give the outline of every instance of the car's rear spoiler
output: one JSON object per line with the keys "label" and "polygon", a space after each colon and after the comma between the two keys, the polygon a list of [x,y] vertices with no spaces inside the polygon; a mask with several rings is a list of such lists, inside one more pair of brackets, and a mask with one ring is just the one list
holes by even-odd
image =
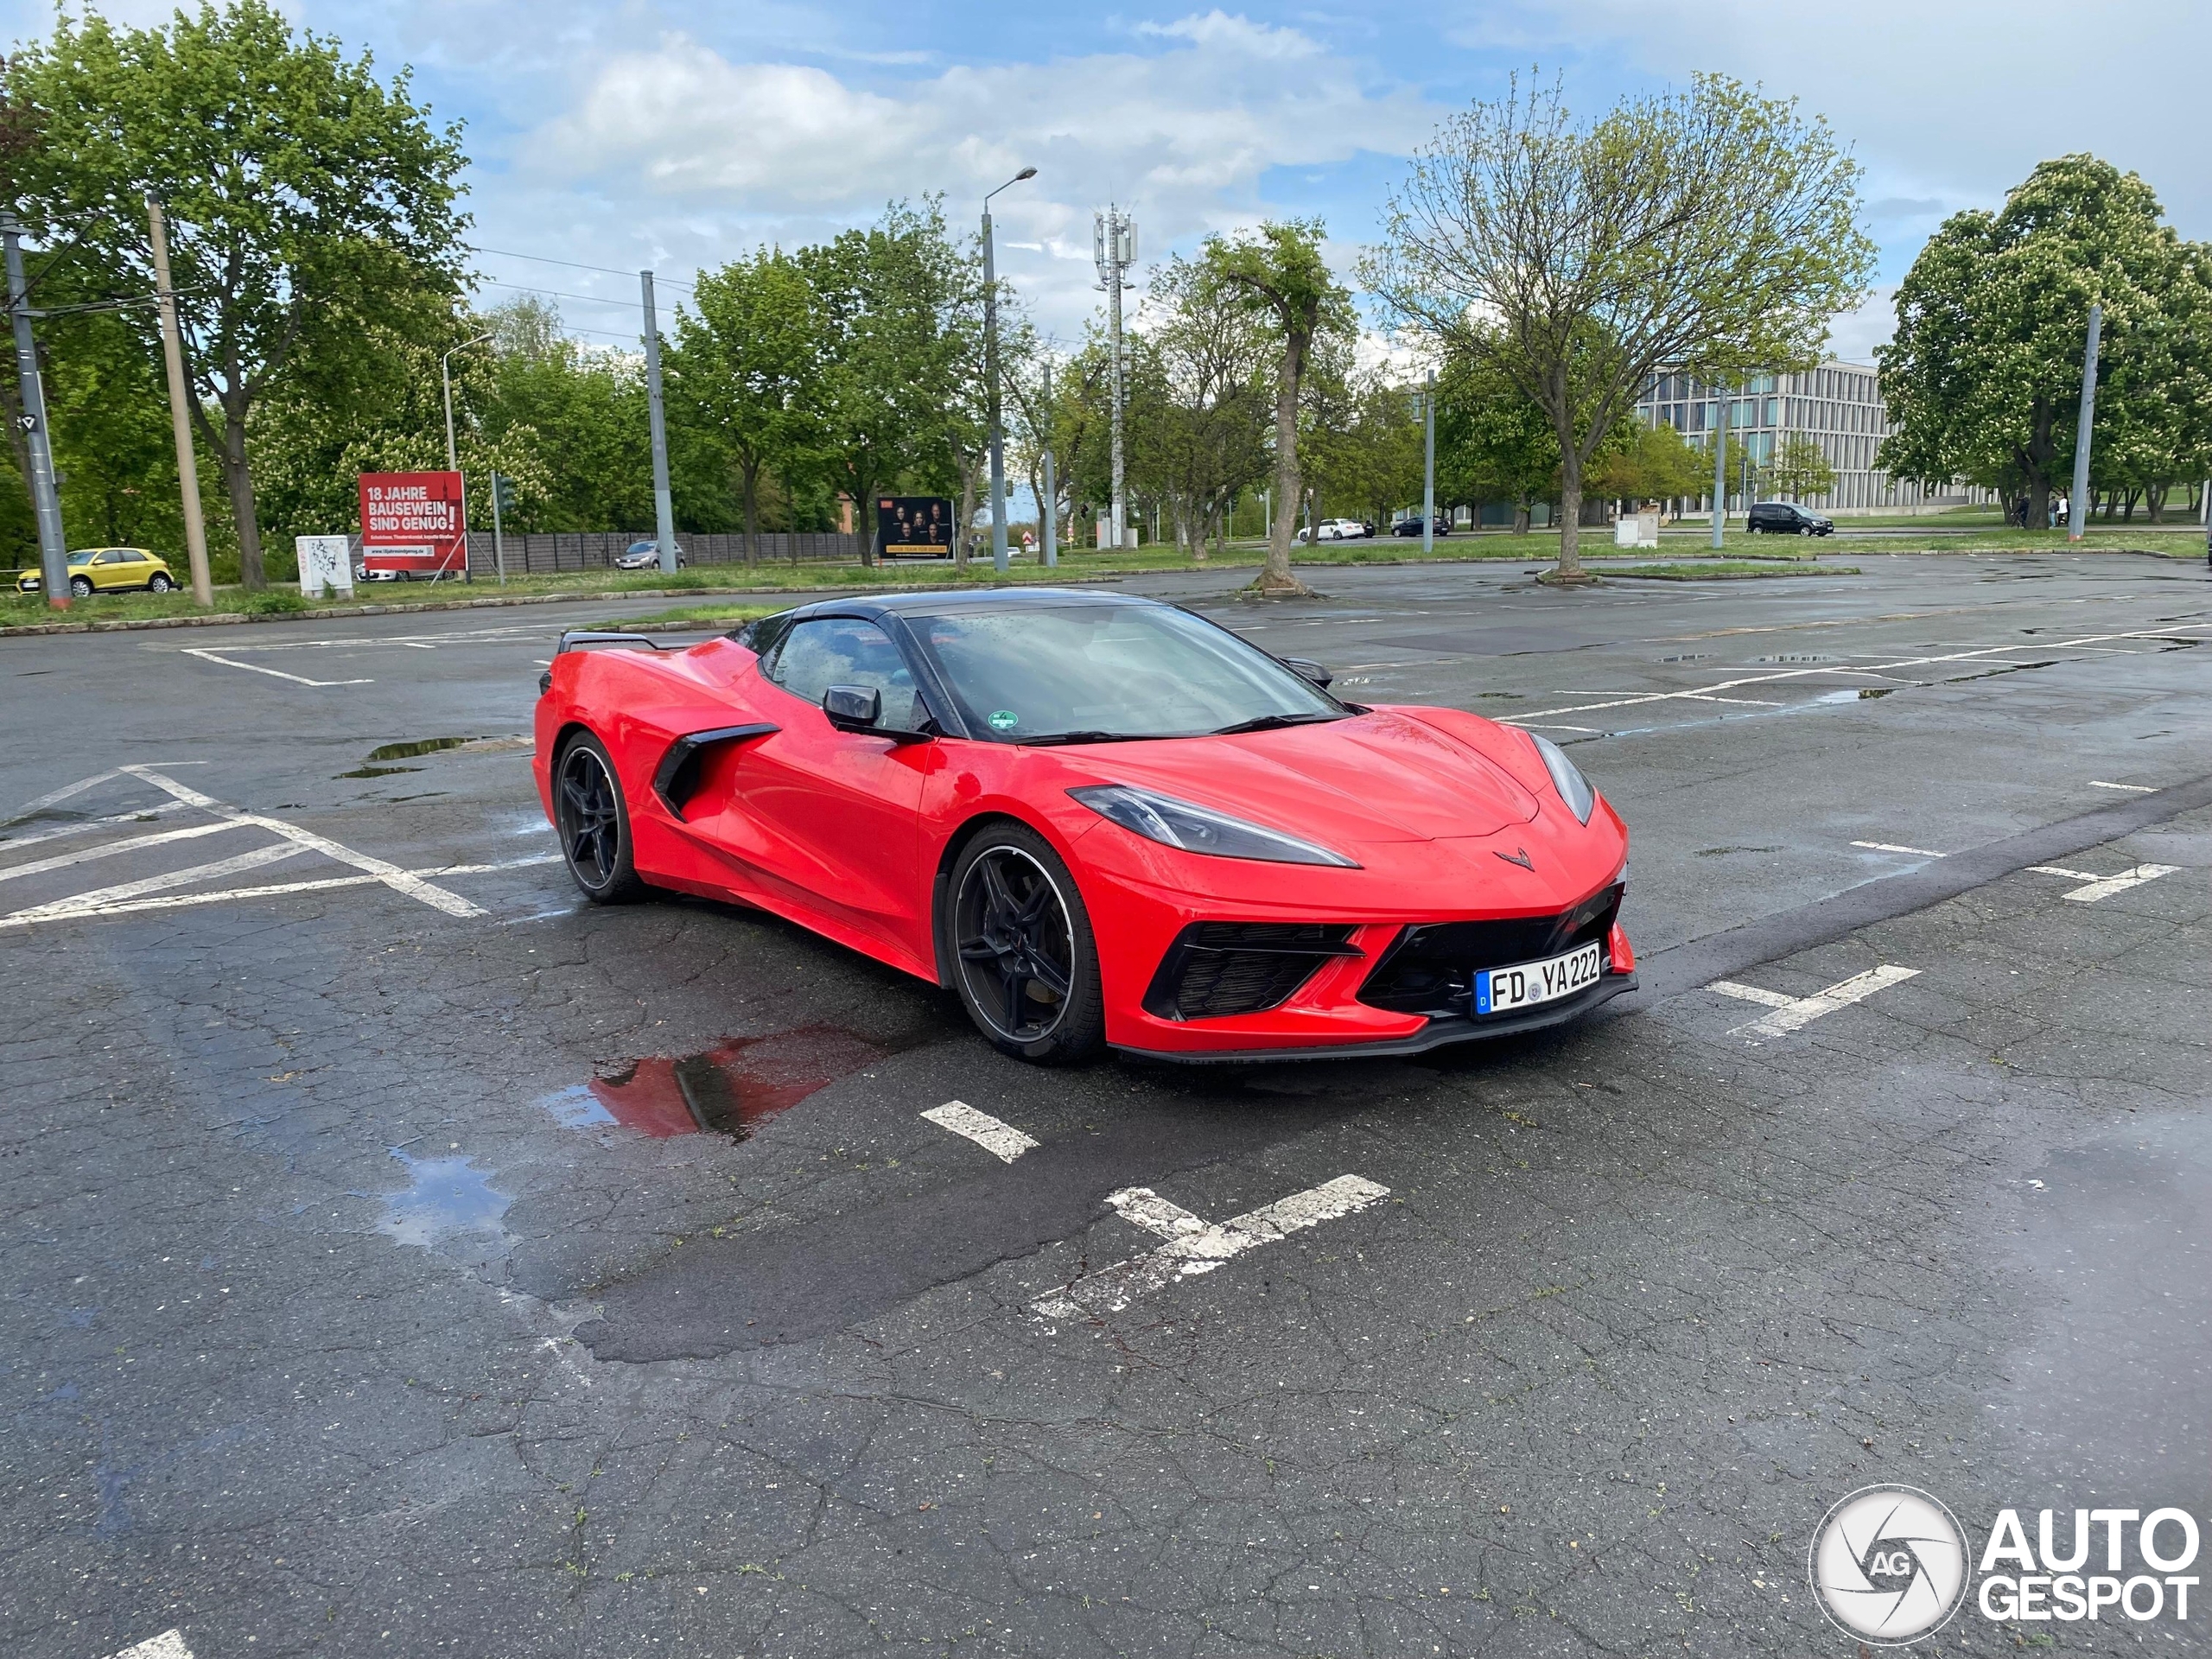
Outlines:
{"label": "car's rear spoiler", "polygon": [[653,638],[637,632],[583,629],[565,630],[560,636],[556,651],[556,656],[575,648],[587,645],[615,644],[658,651],[666,648]]}

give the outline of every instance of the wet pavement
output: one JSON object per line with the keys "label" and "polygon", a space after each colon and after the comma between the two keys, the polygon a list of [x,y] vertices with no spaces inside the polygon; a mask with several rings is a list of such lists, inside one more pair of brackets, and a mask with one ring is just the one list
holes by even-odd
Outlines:
{"label": "wet pavement", "polygon": [[[2146,560],[1855,556],[1870,575],[1562,594],[1481,566],[1327,572],[1325,601],[1254,606],[1218,571],[1131,583],[1202,604],[1271,648],[1327,662],[1352,697],[1428,699],[1521,719],[1567,744],[1635,831],[1627,909],[1646,988],[1582,1027],[1414,1058],[1195,1071],[1121,1061],[1040,1073],[981,1044],[950,998],[764,916],[683,898],[607,911],[579,904],[542,826],[522,734],[550,639],[610,607],[0,643],[0,677],[33,672],[91,715],[67,747],[22,741],[0,764],[0,1039],[7,1595],[0,1643],[29,1659],[99,1659],[173,1629],[196,1659],[254,1654],[1549,1654],[1851,1655],[1806,1583],[1812,1529],[1846,1492],[1882,1480],[1936,1492],[1982,1541],[1999,1509],[2212,1507],[2206,982],[2212,960],[2211,593],[2199,568]],[[2193,1622],[1953,1622],[1944,1651],[2194,1652]],[[956,1101],[1033,1144],[1010,1159],[922,1114]]]}

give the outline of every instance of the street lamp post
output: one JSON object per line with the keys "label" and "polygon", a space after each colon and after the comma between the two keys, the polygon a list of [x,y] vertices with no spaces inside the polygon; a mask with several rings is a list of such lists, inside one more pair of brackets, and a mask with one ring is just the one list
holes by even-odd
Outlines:
{"label": "street lamp post", "polygon": [[442,353],[441,362],[448,471],[458,471],[449,364],[451,357],[458,353],[489,340],[493,337],[491,333],[486,333],[460,344]]}
{"label": "street lamp post", "polygon": [[1005,486],[993,226],[989,207],[990,199],[1005,188],[1036,176],[1037,168],[1029,166],[983,198],[982,228],[985,289],[985,345],[988,387],[988,435],[993,557],[995,574],[1003,576],[1008,572],[1009,552],[1005,519]]}
{"label": "street lamp post", "polygon": [[1424,399],[1424,487],[1422,517],[1422,550],[1425,555],[1432,553],[1434,512],[1434,456],[1435,377],[1433,370],[1428,372]]}
{"label": "street lamp post", "polygon": [[[451,356],[490,340],[494,336],[487,332],[460,344],[442,354],[441,363],[448,472],[459,472],[457,456],[449,366]],[[474,581],[468,568],[465,529],[462,538],[464,580]],[[462,523],[466,524],[466,487],[464,480],[462,493]],[[442,574],[443,568],[442,561],[439,574]]]}

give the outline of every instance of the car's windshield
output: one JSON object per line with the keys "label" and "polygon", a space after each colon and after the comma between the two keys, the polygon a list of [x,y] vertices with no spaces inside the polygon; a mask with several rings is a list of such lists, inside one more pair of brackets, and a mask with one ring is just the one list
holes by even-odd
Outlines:
{"label": "car's windshield", "polygon": [[957,702],[969,729],[981,739],[1010,743],[1198,735],[1232,728],[1300,723],[1344,717],[1344,707],[1268,656],[1226,631],[1172,607],[1148,605],[1077,604],[907,614],[907,622]]}
{"label": "car's windshield", "polygon": [[86,550],[70,553],[67,557],[67,563],[72,566],[88,564],[93,561],[97,555],[98,550]]}

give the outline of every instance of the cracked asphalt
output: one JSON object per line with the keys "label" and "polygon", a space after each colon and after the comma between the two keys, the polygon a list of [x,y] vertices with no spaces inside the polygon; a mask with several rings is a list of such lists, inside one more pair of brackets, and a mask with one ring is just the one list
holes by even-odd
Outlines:
{"label": "cracked asphalt", "polygon": [[[0,642],[19,717],[0,778],[0,1648],[14,1659],[98,1659],[175,1629],[194,1656],[1548,1655],[1853,1655],[1808,1586],[1807,1547],[1830,1504],[1875,1481],[1936,1493],[1980,1542],[1999,1508],[2212,1508],[2212,1116],[2206,1103],[2212,899],[2212,590],[2201,568],[2143,557],[1851,556],[1866,575],[1556,593],[1494,565],[1319,570],[1314,601],[1239,601],[1229,571],[1130,580],[1337,669],[1351,697],[1447,702],[1525,721],[1567,744],[1634,832],[1627,908],[1644,986],[1580,1027],[1402,1060],[1038,1072],[984,1046],[950,998],[758,914],[683,899],[607,911],[579,903],[538,817],[522,734],[554,632],[625,613],[621,603]],[[1351,1174],[1389,1194],[1092,1319],[1046,1320],[1033,1302],[1159,1242],[1105,1201],[1131,1185],[1216,1222]],[[1960,1653],[2202,1651],[2191,1621],[2014,1624],[1966,1610],[1936,1639]],[[918,1115],[957,1098],[1040,1143],[1011,1165]],[[1912,975],[1775,1036],[1751,1025],[1881,966]],[[718,1077],[734,1134],[658,1132]],[[2154,866],[2164,871],[2088,902],[2069,892]],[[219,818],[188,794],[318,839]]]}

